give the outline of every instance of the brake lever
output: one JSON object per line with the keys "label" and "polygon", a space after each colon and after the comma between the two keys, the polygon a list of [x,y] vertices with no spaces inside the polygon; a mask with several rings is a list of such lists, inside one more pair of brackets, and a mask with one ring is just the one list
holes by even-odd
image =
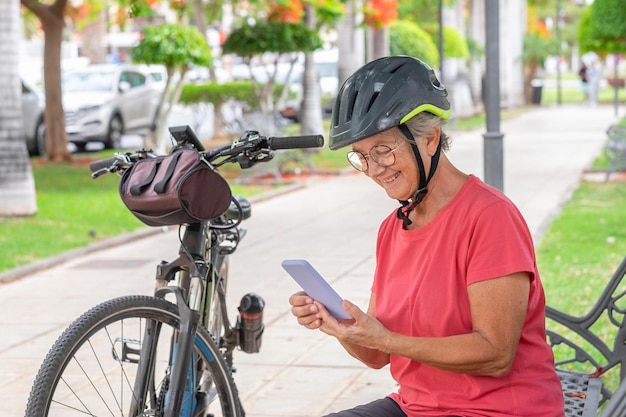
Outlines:
{"label": "brake lever", "polygon": [[95,179],[103,175],[111,172],[111,168],[110,167],[108,168],[103,168],[99,170],[92,173],[91,176],[94,180]]}
{"label": "brake lever", "polygon": [[263,148],[252,151],[246,151],[237,157],[237,161],[242,169],[246,169],[251,167],[260,162],[265,162],[269,161],[274,158],[274,153],[269,149]]}

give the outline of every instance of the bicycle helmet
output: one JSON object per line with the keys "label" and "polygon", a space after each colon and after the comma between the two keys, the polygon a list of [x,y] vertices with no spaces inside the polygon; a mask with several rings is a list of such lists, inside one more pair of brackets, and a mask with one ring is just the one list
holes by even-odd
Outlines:
{"label": "bicycle helmet", "polygon": [[404,135],[408,139],[416,159],[419,171],[419,186],[408,200],[399,200],[401,205],[396,215],[407,225],[412,224],[407,215],[423,200],[427,192],[427,186],[436,169],[441,151],[441,142],[432,158],[428,178],[425,174],[424,164],[412,134],[404,123],[421,112],[429,112],[443,119],[448,119],[450,115],[450,105],[445,87],[440,83],[431,67],[416,58],[405,56],[394,56],[376,59],[362,67],[346,80],[340,90],[333,109],[329,139],[330,150],[336,150],[395,127],[399,128]]}
{"label": "bicycle helmet", "polygon": [[423,111],[427,111],[447,120],[450,115],[450,105],[445,87],[440,83],[431,67],[416,58],[405,56],[392,56],[378,59],[367,64],[358,70],[345,81],[338,94],[332,113],[329,141],[330,150],[336,150],[394,127],[398,127],[412,117]]}

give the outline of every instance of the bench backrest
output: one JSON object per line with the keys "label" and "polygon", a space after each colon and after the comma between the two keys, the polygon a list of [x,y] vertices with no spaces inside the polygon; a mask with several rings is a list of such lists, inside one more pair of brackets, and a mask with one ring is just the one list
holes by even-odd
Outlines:
{"label": "bench backrest", "polygon": [[[619,368],[619,377],[613,377],[613,385],[609,382],[608,386],[603,387],[601,403],[608,400],[616,388],[610,389],[611,385],[617,387],[626,376],[626,283],[623,279],[626,275],[626,256],[622,261],[593,307],[583,316],[571,316],[548,306],[546,309],[548,341],[555,352],[556,361],[555,365],[557,369],[580,372],[599,375],[616,374]],[[603,330],[612,329],[604,334],[596,334],[600,324]]]}

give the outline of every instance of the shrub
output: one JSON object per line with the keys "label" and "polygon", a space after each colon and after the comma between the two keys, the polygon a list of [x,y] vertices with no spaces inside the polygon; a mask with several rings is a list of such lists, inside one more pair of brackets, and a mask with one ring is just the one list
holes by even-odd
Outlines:
{"label": "shrub", "polygon": [[416,24],[410,21],[398,20],[391,25],[389,30],[390,42],[390,51],[392,55],[407,55],[415,57],[434,67],[438,66],[439,60],[439,53],[436,45],[428,34]]}

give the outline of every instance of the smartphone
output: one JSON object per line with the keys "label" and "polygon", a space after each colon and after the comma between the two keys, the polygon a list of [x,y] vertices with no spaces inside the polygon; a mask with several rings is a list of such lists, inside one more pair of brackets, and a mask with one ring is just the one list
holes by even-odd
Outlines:
{"label": "smartphone", "polygon": [[342,299],[328,283],[313,267],[308,261],[300,259],[294,259],[292,260],[284,260],[281,265],[303,289],[310,297],[324,305],[331,315],[338,319],[349,319],[351,318],[343,309],[341,305]]}

